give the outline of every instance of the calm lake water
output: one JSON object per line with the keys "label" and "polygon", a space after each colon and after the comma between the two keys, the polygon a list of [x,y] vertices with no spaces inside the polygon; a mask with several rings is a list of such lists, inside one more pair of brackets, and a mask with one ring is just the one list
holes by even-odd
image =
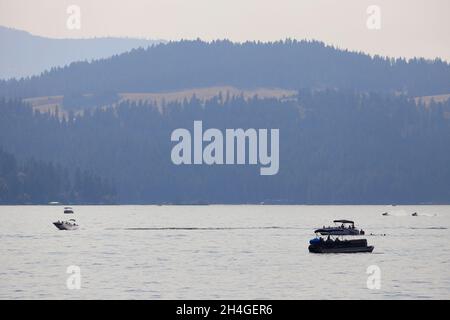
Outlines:
{"label": "calm lake water", "polygon": [[[72,216],[62,214],[61,206],[0,206],[0,299],[7,299],[271,299],[422,299],[450,299],[450,206],[279,206],[74,206],[75,215],[81,229],[74,231],[58,231],[51,222]],[[329,224],[336,218],[354,219],[366,232],[376,234],[367,237],[369,244],[376,246],[373,253],[317,255],[308,253],[307,247],[314,228]],[[81,271],[81,290],[69,290],[66,284],[67,268],[72,265],[79,266]],[[367,267],[377,265],[381,272],[381,289],[367,289]],[[390,211],[391,216],[380,216],[384,211]],[[419,217],[412,217],[410,213],[418,211]]]}

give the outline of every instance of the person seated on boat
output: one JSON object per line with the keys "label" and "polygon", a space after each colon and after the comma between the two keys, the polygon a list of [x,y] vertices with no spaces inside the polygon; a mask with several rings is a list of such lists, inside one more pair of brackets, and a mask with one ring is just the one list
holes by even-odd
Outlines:
{"label": "person seated on boat", "polygon": [[335,241],[336,243],[340,242],[339,238],[336,238]]}
{"label": "person seated on boat", "polygon": [[345,228],[344,224],[341,224],[341,228]]}
{"label": "person seated on boat", "polygon": [[326,243],[330,243],[333,242],[333,241],[330,236],[329,234],[326,241]]}

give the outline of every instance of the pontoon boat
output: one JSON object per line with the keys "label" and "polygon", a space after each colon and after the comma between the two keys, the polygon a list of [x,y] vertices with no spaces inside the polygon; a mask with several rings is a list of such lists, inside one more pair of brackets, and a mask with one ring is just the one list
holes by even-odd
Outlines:
{"label": "pontoon boat", "polygon": [[[354,228],[354,224],[352,221],[344,220],[335,220],[335,222],[342,223],[350,223],[353,227],[352,232],[344,232],[342,227],[315,229],[316,237],[310,240],[310,244],[308,248],[310,253],[349,253],[372,252],[374,248],[373,246],[368,246],[366,239],[345,239],[344,236],[357,236],[364,235],[364,231],[360,231]],[[327,236],[326,240],[322,236]]]}

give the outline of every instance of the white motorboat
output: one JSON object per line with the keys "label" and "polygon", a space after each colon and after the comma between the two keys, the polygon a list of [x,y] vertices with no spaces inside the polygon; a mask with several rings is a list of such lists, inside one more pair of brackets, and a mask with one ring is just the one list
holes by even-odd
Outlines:
{"label": "white motorboat", "polygon": [[70,219],[67,221],[59,221],[52,223],[60,230],[76,230],[80,227],[79,226],[76,222],[75,219]]}

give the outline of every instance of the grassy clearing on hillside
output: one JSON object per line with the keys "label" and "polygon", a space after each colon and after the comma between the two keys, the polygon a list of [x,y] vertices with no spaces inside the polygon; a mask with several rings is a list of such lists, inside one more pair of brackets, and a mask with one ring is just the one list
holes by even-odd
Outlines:
{"label": "grassy clearing on hillside", "polygon": [[414,98],[417,104],[418,103],[422,103],[428,106],[430,105],[433,100],[435,103],[439,103],[447,101],[449,98],[450,100],[450,94],[443,94],[441,95],[426,96],[418,97]]}
{"label": "grassy clearing on hillside", "polygon": [[123,93],[119,94],[121,98],[120,101],[132,101],[139,102],[137,101],[156,102],[160,107],[164,101],[167,102],[182,101],[185,99],[189,99],[194,95],[201,100],[207,100],[212,98],[217,95],[222,94],[224,98],[228,95],[233,96],[242,95],[247,99],[252,98],[256,95],[260,98],[286,98],[296,94],[296,91],[276,88],[260,88],[248,90],[244,90],[229,86],[217,86],[219,87],[197,88],[171,92],[157,93]]}
{"label": "grassy clearing on hillside", "polygon": [[[288,98],[296,94],[296,91],[276,88],[260,88],[248,90],[244,90],[229,86],[219,86],[215,87],[189,89],[178,91],[158,93],[119,93],[119,98],[118,103],[126,101],[139,102],[139,101],[156,103],[158,106],[162,106],[164,100],[167,103],[176,101],[180,102],[186,99],[190,99],[194,95],[199,99],[204,101],[213,98],[221,93],[225,99],[227,95],[232,96],[243,95],[247,100],[256,96],[260,98]],[[60,116],[66,116],[68,113],[63,104],[64,96],[61,95],[57,96],[50,96],[36,97],[24,99],[24,102],[28,103],[36,110],[40,112],[49,112],[54,114],[58,106]],[[81,109],[74,113],[82,112]]]}

